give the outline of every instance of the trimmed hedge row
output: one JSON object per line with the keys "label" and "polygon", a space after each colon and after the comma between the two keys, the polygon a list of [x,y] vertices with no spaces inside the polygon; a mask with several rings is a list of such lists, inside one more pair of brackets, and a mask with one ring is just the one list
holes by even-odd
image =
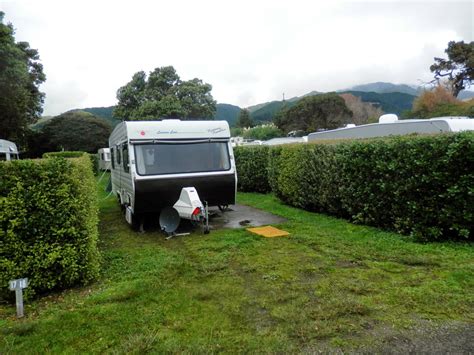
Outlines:
{"label": "trimmed hedge row", "polygon": [[8,281],[17,278],[28,277],[30,281],[25,293],[27,297],[42,292],[69,287],[73,285],[86,283],[96,277],[99,271],[99,254],[97,246],[98,232],[98,205],[95,179],[92,172],[91,160],[83,154],[80,158],[72,159],[55,158],[39,160],[23,160],[0,163],[0,298],[10,298],[14,295],[8,288]]}
{"label": "trimmed hedge row", "polygon": [[254,174],[248,169],[241,169],[237,166],[240,180],[249,181],[246,185],[269,184],[273,192],[283,201],[291,205],[313,211],[323,212],[350,219],[357,223],[362,223],[413,235],[423,240],[460,239],[473,239],[474,214],[474,132],[430,136],[410,136],[360,141],[348,141],[335,144],[310,144],[272,147],[267,155],[267,182],[253,182],[252,179],[262,179],[259,171]]}
{"label": "trimmed hedge row", "polygon": [[255,192],[266,193],[271,191],[267,176],[268,154],[268,146],[252,146],[250,147],[235,147],[234,152],[235,160],[238,167],[238,191]]}
{"label": "trimmed hedge row", "polygon": [[99,159],[98,154],[94,154],[88,153],[81,151],[62,151],[58,152],[48,152],[43,154],[43,158],[61,157],[64,158],[75,158],[80,157],[86,153],[89,157],[91,161],[94,174],[95,175],[97,175],[99,170]]}
{"label": "trimmed hedge row", "polygon": [[75,158],[80,157],[86,153],[82,151],[60,151],[58,152],[48,152],[43,154],[43,158],[51,158],[55,157],[70,158]]}

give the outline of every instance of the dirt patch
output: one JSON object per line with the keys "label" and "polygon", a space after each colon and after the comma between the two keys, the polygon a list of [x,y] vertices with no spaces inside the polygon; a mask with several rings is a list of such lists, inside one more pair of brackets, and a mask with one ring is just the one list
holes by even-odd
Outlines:
{"label": "dirt patch", "polygon": [[236,229],[234,228],[254,227],[266,225],[279,224],[286,222],[286,219],[261,210],[251,207],[237,204],[230,207],[227,211],[223,212],[216,210],[212,210],[210,213],[209,223],[212,229],[231,228]]}
{"label": "dirt patch", "polygon": [[[286,222],[287,219],[252,207],[236,204],[238,205],[233,205],[223,212],[216,208],[209,208],[209,226],[211,230],[215,230],[224,228],[235,229],[268,225],[279,224]],[[176,233],[191,233],[194,231],[198,231],[203,227],[199,224],[194,224],[185,219],[181,219]],[[160,228],[157,215],[151,215],[149,216],[145,216],[144,225],[144,230],[147,232],[155,232],[160,231]]]}
{"label": "dirt patch", "polygon": [[357,350],[379,353],[435,353],[470,354],[474,353],[474,324],[452,321],[439,324],[424,320],[420,320],[417,324],[410,329],[405,331],[394,332],[392,328],[379,328],[375,332],[382,340],[380,345],[373,348],[369,347]]}
{"label": "dirt patch", "polygon": [[336,262],[336,266],[342,268],[367,268],[367,266],[364,262],[356,260],[339,260]]}

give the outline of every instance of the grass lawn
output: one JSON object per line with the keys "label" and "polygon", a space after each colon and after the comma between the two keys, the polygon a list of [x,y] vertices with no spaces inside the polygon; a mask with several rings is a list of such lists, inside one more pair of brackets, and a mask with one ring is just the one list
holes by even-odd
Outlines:
{"label": "grass lawn", "polygon": [[94,284],[41,298],[26,305],[24,319],[14,319],[15,309],[10,305],[0,304],[0,353],[49,352],[249,352],[298,352],[378,349],[385,341],[401,334],[408,336],[421,327],[441,327],[452,324],[473,325],[474,317],[474,249],[472,244],[438,243],[420,244],[399,235],[300,210],[283,205],[271,195],[239,194],[238,201],[288,218],[288,222],[278,226],[290,232],[290,237],[268,239],[255,236],[244,230],[218,230],[204,236],[200,230],[189,236],[165,240],[163,235],[157,232],[141,234],[132,231],[126,223],[114,198],[104,199],[101,183],[101,199],[100,246],[103,257],[103,274]]}

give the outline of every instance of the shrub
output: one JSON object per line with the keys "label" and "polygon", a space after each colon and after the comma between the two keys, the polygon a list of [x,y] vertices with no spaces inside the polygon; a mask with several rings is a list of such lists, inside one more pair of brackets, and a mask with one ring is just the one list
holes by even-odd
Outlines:
{"label": "shrub", "polygon": [[404,118],[430,118],[448,116],[465,116],[474,117],[474,100],[462,101],[454,97],[449,90],[441,86],[437,86],[434,90],[423,92],[418,98],[414,100],[412,110],[404,113]]}
{"label": "shrub", "polygon": [[92,154],[81,151],[60,151],[58,152],[48,152],[43,154],[43,158],[61,157],[64,158],[75,158],[80,157],[85,154],[88,155],[90,160],[91,160],[93,172],[94,172],[94,175],[97,175],[99,170],[99,161],[98,154]]}
{"label": "shrub", "polygon": [[[328,213],[348,218],[357,223],[362,223],[413,235],[424,240],[436,240],[452,238],[471,239],[474,223],[474,194],[472,188],[474,184],[474,131],[462,133],[431,136],[410,136],[320,144],[312,144],[274,147],[268,152],[267,179],[263,177],[276,195],[286,203],[300,208]],[[247,164],[246,175],[252,175],[251,168],[262,170],[258,164],[253,165],[242,161],[249,156],[241,152],[241,158],[238,162],[238,173],[241,164]]]}
{"label": "shrub", "polygon": [[241,191],[253,191],[255,192],[266,193],[271,191],[268,181],[267,174],[268,150],[268,146],[253,146],[251,147],[236,147],[234,150],[235,160],[238,167],[238,189]]}
{"label": "shrub", "polygon": [[95,154],[91,154],[89,153],[88,155],[91,161],[92,167],[92,169],[94,173],[94,175],[97,175],[99,171],[99,157],[97,153]]}
{"label": "shrub", "polygon": [[347,211],[354,221],[373,225],[412,235],[425,240],[436,240],[450,238],[472,238],[474,215],[474,197],[472,189],[474,185],[474,132],[429,136],[400,137],[366,142],[353,142],[345,147],[345,153],[339,163],[343,166],[340,197],[343,209]]}
{"label": "shrub", "polygon": [[30,282],[25,294],[26,298],[38,293],[69,287],[73,285],[86,283],[97,276],[99,268],[99,255],[97,247],[98,229],[98,210],[95,183],[89,157],[82,156],[75,159],[62,159],[56,158],[40,160],[23,160],[0,163],[0,170],[0,261],[0,298],[11,298],[13,293],[7,290],[8,281],[17,278],[28,277]]}
{"label": "shrub", "polygon": [[244,128],[241,135],[245,138],[260,140],[267,140],[278,137],[282,137],[284,135],[282,131],[272,123],[270,124],[264,124],[250,128]]}
{"label": "shrub", "polygon": [[70,158],[75,158],[80,157],[86,153],[82,151],[59,151],[57,152],[48,152],[43,154],[43,158],[51,158],[55,157]]}

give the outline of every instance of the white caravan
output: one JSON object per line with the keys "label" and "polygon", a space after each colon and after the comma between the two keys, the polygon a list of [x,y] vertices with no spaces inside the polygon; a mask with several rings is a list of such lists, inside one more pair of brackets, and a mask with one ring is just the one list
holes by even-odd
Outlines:
{"label": "white caravan", "polygon": [[441,117],[429,119],[416,119],[398,120],[397,116],[392,114],[380,116],[379,123],[362,125],[312,133],[308,135],[308,142],[316,141],[326,139],[342,139],[378,137],[396,135],[405,135],[414,133],[423,134],[432,134],[446,132],[457,132],[465,130],[474,130],[474,119],[466,117]]}
{"label": "white caravan", "polygon": [[131,224],[137,224],[144,214],[159,214],[166,207],[175,206],[179,210],[178,201],[184,187],[190,193],[196,191],[204,205],[224,207],[235,203],[237,178],[234,156],[230,140],[230,130],[227,121],[184,121],[173,119],[157,121],[125,121],[116,126],[108,140],[111,153],[111,168],[112,190],[118,197],[121,205],[125,208],[127,221]]}
{"label": "white caravan", "polygon": [[99,170],[110,170],[111,166],[110,149],[111,148],[102,148],[98,150],[99,164]]}
{"label": "white caravan", "polygon": [[10,141],[6,140],[0,139],[0,161],[5,161],[15,160],[19,159],[19,153],[16,144]]}

